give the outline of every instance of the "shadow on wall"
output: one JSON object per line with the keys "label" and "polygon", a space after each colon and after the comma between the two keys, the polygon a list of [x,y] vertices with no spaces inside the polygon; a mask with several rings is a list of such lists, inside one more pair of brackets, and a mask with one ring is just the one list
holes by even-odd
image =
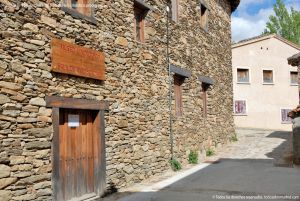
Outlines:
{"label": "shadow on wall", "polygon": [[[196,172],[162,189],[153,189],[147,192],[138,192],[140,193],[128,192],[116,193],[100,199],[102,201],[185,201],[236,200],[293,200],[300,201],[300,170],[295,168],[279,167],[276,165],[276,161],[279,161],[290,151],[289,146],[291,139],[291,132],[274,132],[266,137],[273,138],[280,138],[286,140],[271,152],[266,154],[271,159],[237,159],[223,158]],[[279,196],[289,196],[284,198]],[[273,198],[277,195],[277,199]]]}

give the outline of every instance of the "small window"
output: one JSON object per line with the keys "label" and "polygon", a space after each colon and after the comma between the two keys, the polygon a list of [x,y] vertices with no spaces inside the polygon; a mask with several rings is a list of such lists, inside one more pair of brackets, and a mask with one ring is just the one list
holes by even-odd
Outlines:
{"label": "small window", "polygon": [[73,9],[77,9],[78,4],[78,0],[71,0],[71,6]]}
{"label": "small window", "polygon": [[288,118],[288,113],[292,110],[290,109],[281,109],[281,122],[284,124],[288,124],[292,123],[292,120],[289,116]]}
{"label": "small window", "polygon": [[206,30],[208,29],[208,10],[207,6],[203,3],[200,3],[200,24],[201,28],[202,28]]}
{"label": "small window", "polygon": [[178,0],[168,0],[169,13],[168,15],[169,19],[175,22],[178,22]]}
{"label": "small window", "polygon": [[237,71],[237,82],[240,83],[249,83],[249,69],[242,69],[238,68]]}
{"label": "small window", "polygon": [[234,113],[238,115],[245,115],[247,114],[246,101],[244,100],[236,100],[234,103]]}
{"label": "small window", "polygon": [[263,70],[263,83],[266,84],[273,84],[274,82],[273,74],[273,70]]}
{"label": "small window", "polygon": [[74,17],[78,18],[85,19],[93,23],[96,23],[96,21],[94,17],[93,16],[93,5],[92,7],[93,0],[64,0],[62,1],[63,3],[62,10],[63,10],[67,13],[68,13]]}
{"label": "small window", "polygon": [[183,108],[182,93],[182,85],[184,82],[184,77],[183,77],[179,75],[175,74],[174,77],[174,89],[175,105],[175,112],[176,116],[182,116],[183,112]]}
{"label": "small window", "polygon": [[135,39],[140,42],[144,42],[144,14],[142,10],[136,8],[134,13],[135,17]]}
{"label": "small window", "polygon": [[145,35],[144,37],[145,31],[145,19],[147,15],[147,13],[151,10],[153,10],[153,7],[152,7],[147,4],[142,0],[134,0],[134,28],[135,40],[139,42],[144,43],[145,41]]}
{"label": "small window", "polygon": [[140,42],[144,42],[144,19],[145,15],[144,11],[138,8],[135,8],[134,12],[135,20],[135,39]]}
{"label": "small window", "polygon": [[92,4],[91,6],[92,1],[90,0],[64,0],[66,7],[78,12],[79,13],[85,16],[91,17],[92,15]]}
{"label": "small window", "polygon": [[290,72],[290,80],[292,81],[290,81],[292,85],[298,85],[298,72],[292,72],[294,71]]}
{"label": "small window", "polygon": [[202,92],[203,108],[203,115],[205,119],[207,116],[207,100],[208,96],[207,91],[210,85],[206,83],[202,83]]}

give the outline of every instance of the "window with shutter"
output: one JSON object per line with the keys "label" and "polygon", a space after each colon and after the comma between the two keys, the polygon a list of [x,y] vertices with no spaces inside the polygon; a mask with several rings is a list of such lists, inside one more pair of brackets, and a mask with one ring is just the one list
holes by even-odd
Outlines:
{"label": "window with shutter", "polygon": [[266,84],[273,84],[274,80],[273,79],[273,70],[263,70],[263,83]]}
{"label": "window with shutter", "polygon": [[298,72],[296,72],[292,71],[291,73],[290,71],[290,81],[292,85],[298,85]]}
{"label": "window with shutter", "polygon": [[237,82],[240,83],[249,83],[250,79],[249,78],[249,69],[245,69],[239,68],[237,70]]}
{"label": "window with shutter", "polygon": [[208,96],[207,91],[209,87],[210,86],[206,83],[202,83],[202,92],[203,108],[203,115],[206,119],[207,115],[207,100]]}
{"label": "window with shutter", "polygon": [[246,105],[246,101],[244,100],[236,100],[234,103],[234,113],[238,115],[245,115],[247,114]]}
{"label": "window with shutter", "polygon": [[145,3],[143,0],[134,0],[133,11],[134,9],[134,28],[135,40],[137,40],[139,42],[145,42],[145,36],[144,38],[145,28],[145,19],[149,11],[154,9],[154,8]]}
{"label": "window with shutter", "polygon": [[182,116],[183,112],[183,108],[182,95],[182,85],[184,82],[184,77],[175,74],[174,77],[174,89],[175,105],[175,112],[176,116]]}
{"label": "window with shutter", "polygon": [[200,24],[201,28],[206,29],[204,30],[208,30],[208,13],[209,13],[207,5],[204,1],[205,0],[201,0],[200,7]]}
{"label": "window with shutter", "polygon": [[134,11],[135,23],[135,39],[140,42],[144,42],[144,20],[145,14],[144,10],[143,10],[139,8],[135,7]]}
{"label": "window with shutter", "polygon": [[74,17],[84,19],[91,22],[96,23],[96,21],[93,15],[93,0],[64,0],[62,1],[63,3],[62,10],[71,15]]}

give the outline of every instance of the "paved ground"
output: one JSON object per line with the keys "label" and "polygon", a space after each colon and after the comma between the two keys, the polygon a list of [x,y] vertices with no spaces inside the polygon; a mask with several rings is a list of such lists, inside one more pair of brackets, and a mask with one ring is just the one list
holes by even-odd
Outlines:
{"label": "paved ground", "polygon": [[[287,132],[244,130],[238,130],[238,142],[233,143],[218,151],[216,155],[208,159],[209,163],[205,163],[194,167],[190,170],[177,173],[179,176],[172,177],[166,180],[159,178],[156,180],[163,180],[158,183],[154,184],[150,182],[133,187],[105,199],[105,200],[134,201],[195,201],[226,200],[295,200],[300,201],[300,168],[292,166],[291,159],[291,133]],[[145,192],[133,193],[137,191],[143,191]],[[173,176],[168,173],[167,176]]]}

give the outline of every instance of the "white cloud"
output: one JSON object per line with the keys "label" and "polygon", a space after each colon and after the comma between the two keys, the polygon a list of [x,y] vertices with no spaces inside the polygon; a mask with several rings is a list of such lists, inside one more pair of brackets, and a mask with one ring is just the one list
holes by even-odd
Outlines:
{"label": "white cloud", "polygon": [[[264,31],[266,24],[269,20],[269,16],[274,14],[272,2],[273,4],[274,0],[242,0],[236,12],[236,14],[232,16],[232,37],[235,42],[260,35]],[[299,0],[286,0],[285,3],[288,10],[290,10],[290,7],[294,7],[296,10],[300,10]],[[251,14],[247,12],[252,5],[256,7],[264,4],[271,5],[270,7],[266,8],[262,8],[255,14]]]}
{"label": "white cloud", "polygon": [[274,13],[273,12],[272,8],[268,9],[261,9],[256,15],[252,15],[252,16],[246,13],[243,13],[242,15],[235,17],[234,15],[232,18],[232,30],[233,40],[237,42],[244,39],[253,37],[259,35],[264,31],[265,27],[270,15]]}

